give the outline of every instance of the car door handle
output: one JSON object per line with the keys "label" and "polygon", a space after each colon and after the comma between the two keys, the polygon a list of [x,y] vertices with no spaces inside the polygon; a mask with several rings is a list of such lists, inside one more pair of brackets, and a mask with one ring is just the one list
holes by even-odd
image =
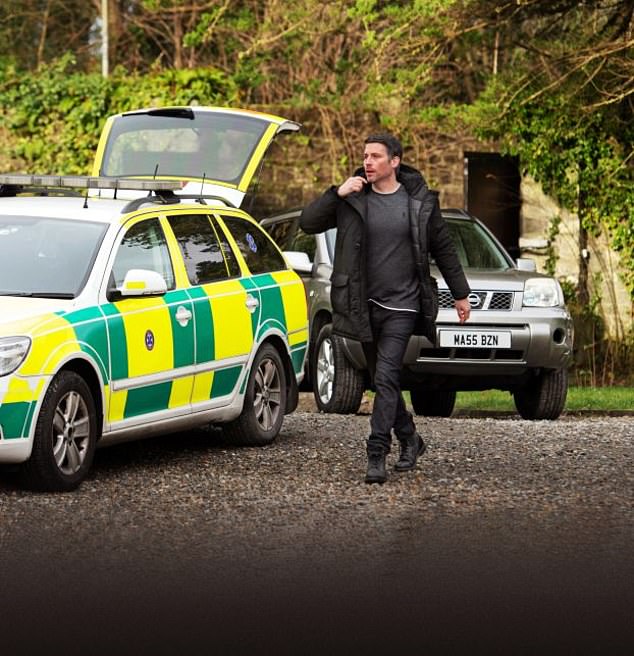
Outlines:
{"label": "car door handle", "polygon": [[186,327],[188,323],[192,317],[192,312],[183,306],[179,306],[175,315],[176,320],[182,327]]}
{"label": "car door handle", "polygon": [[249,312],[252,313],[259,307],[259,300],[250,294],[248,294],[246,299],[245,304]]}

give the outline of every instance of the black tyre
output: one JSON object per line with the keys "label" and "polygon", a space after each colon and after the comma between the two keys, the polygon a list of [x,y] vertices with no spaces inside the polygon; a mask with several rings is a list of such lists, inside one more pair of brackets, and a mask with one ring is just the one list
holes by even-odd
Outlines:
{"label": "black tyre", "polygon": [[322,327],[332,319],[318,316],[310,327],[309,334],[309,338],[308,355],[306,363],[306,375],[302,383],[303,389],[306,391],[313,391],[316,384],[316,373],[313,368],[317,360],[313,356],[316,350],[316,342]]}
{"label": "black tyre", "polygon": [[365,386],[362,372],[354,368],[347,359],[343,351],[342,339],[332,333],[332,324],[326,324],[321,329],[315,343],[315,347],[311,354],[312,361],[311,368],[313,379],[313,391],[316,404],[319,410],[328,413],[350,414],[358,411],[362,399]]}
{"label": "black tyre", "polygon": [[453,411],[456,399],[456,391],[428,390],[417,387],[410,390],[410,395],[413,409],[417,415],[433,417],[450,417]]}
{"label": "black tyre", "polygon": [[30,458],[23,466],[23,476],[27,485],[36,490],[61,492],[75,490],[86,476],[92,464],[97,438],[97,424],[95,403],[91,391],[82,377],[72,371],[62,371],[53,380],[44,398],[36,426],[32,453]]}
{"label": "black tyre", "polygon": [[278,351],[271,344],[264,344],[257,353],[253,362],[247,385],[242,412],[237,419],[226,424],[223,428],[225,438],[232,443],[247,446],[264,446],[274,441],[281,428],[286,408],[286,380],[284,367]]}
{"label": "black tyre", "polygon": [[568,390],[568,372],[565,368],[560,370],[548,371],[543,372],[532,380],[524,387],[513,393],[515,405],[522,418],[532,420],[553,420],[558,418],[564,409]]}

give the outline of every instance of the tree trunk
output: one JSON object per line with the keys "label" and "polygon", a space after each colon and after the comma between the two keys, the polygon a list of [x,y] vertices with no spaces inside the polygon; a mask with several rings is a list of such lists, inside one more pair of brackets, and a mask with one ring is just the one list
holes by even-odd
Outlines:
{"label": "tree trunk", "polygon": [[588,248],[588,233],[585,227],[586,205],[586,194],[583,182],[583,171],[584,167],[580,165],[579,180],[578,213],[579,228],[578,247],[578,257],[579,271],[577,289],[577,293],[578,301],[581,307],[587,307],[590,301],[589,284],[589,262],[590,254]]}
{"label": "tree trunk", "polygon": [[116,0],[107,0],[108,4],[108,29],[109,51],[109,67],[113,67],[118,64],[122,63],[117,55],[118,51],[117,46],[124,29],[122,13],[120,3]]}
{"label": "tree trunk", "polygon": [[47,0],[41,22],[41,30],[37,53],[37,67],[39,68],[42,64],[44,60],[44,52],[46,41],[48,28],[48,24],[50,12],[50,0]]}
{"label": "tree trunk", "polygon": [[178,13],[174,13],[173,18],[173,45],[174,49],[173,62],[174,69],[181,70],[183,67],[183,52],[182,45],[183,37],[182,14]]}

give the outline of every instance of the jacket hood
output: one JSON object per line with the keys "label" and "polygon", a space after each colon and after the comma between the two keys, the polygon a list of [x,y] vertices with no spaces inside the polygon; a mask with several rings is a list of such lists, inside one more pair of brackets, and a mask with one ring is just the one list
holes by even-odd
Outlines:
{"label": "jacket hood", "polygon": [[[428,186],[421,172],[414,168],[405,164],[400,164],[397,179],[403,185],[410,196],[417,197],[421,197],[424,193],[428,191]],[[366,177],[364,167],[359,167],[354,174],[356,176]],[[365,192],[369,191],[370,187],[366,185]]]}

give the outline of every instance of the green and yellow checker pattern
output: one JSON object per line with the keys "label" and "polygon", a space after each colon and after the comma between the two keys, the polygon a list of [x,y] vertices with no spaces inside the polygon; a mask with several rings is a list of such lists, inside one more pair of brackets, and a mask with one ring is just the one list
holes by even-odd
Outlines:
{"label": "green and yellow checker pattern", "polygon": [[[308,340],[304,290],[300,279],[291,270],[176,290],[159,297],[129,299],[65,313],[41,315],[35,319],[4,325],[3,335],[30,335],[32,343],[28,356],[16,373],[0,378],[0,424],[4,440],[30,436],[37,405],[53,375],[69,360],[82,358],[92,366],[103,388],[105,426],[160,411],[189,412],[190,405],[197,406],[242,391],[248,372],[246,367],[259,343],[273,332],[286,338],[294,371],[297,375],[302,371]],[[260,300],[258,311],[251,314],[244,309],[248,293]],[[186,326],[178,322],[177,313],[184,308],[193,314]]]}

